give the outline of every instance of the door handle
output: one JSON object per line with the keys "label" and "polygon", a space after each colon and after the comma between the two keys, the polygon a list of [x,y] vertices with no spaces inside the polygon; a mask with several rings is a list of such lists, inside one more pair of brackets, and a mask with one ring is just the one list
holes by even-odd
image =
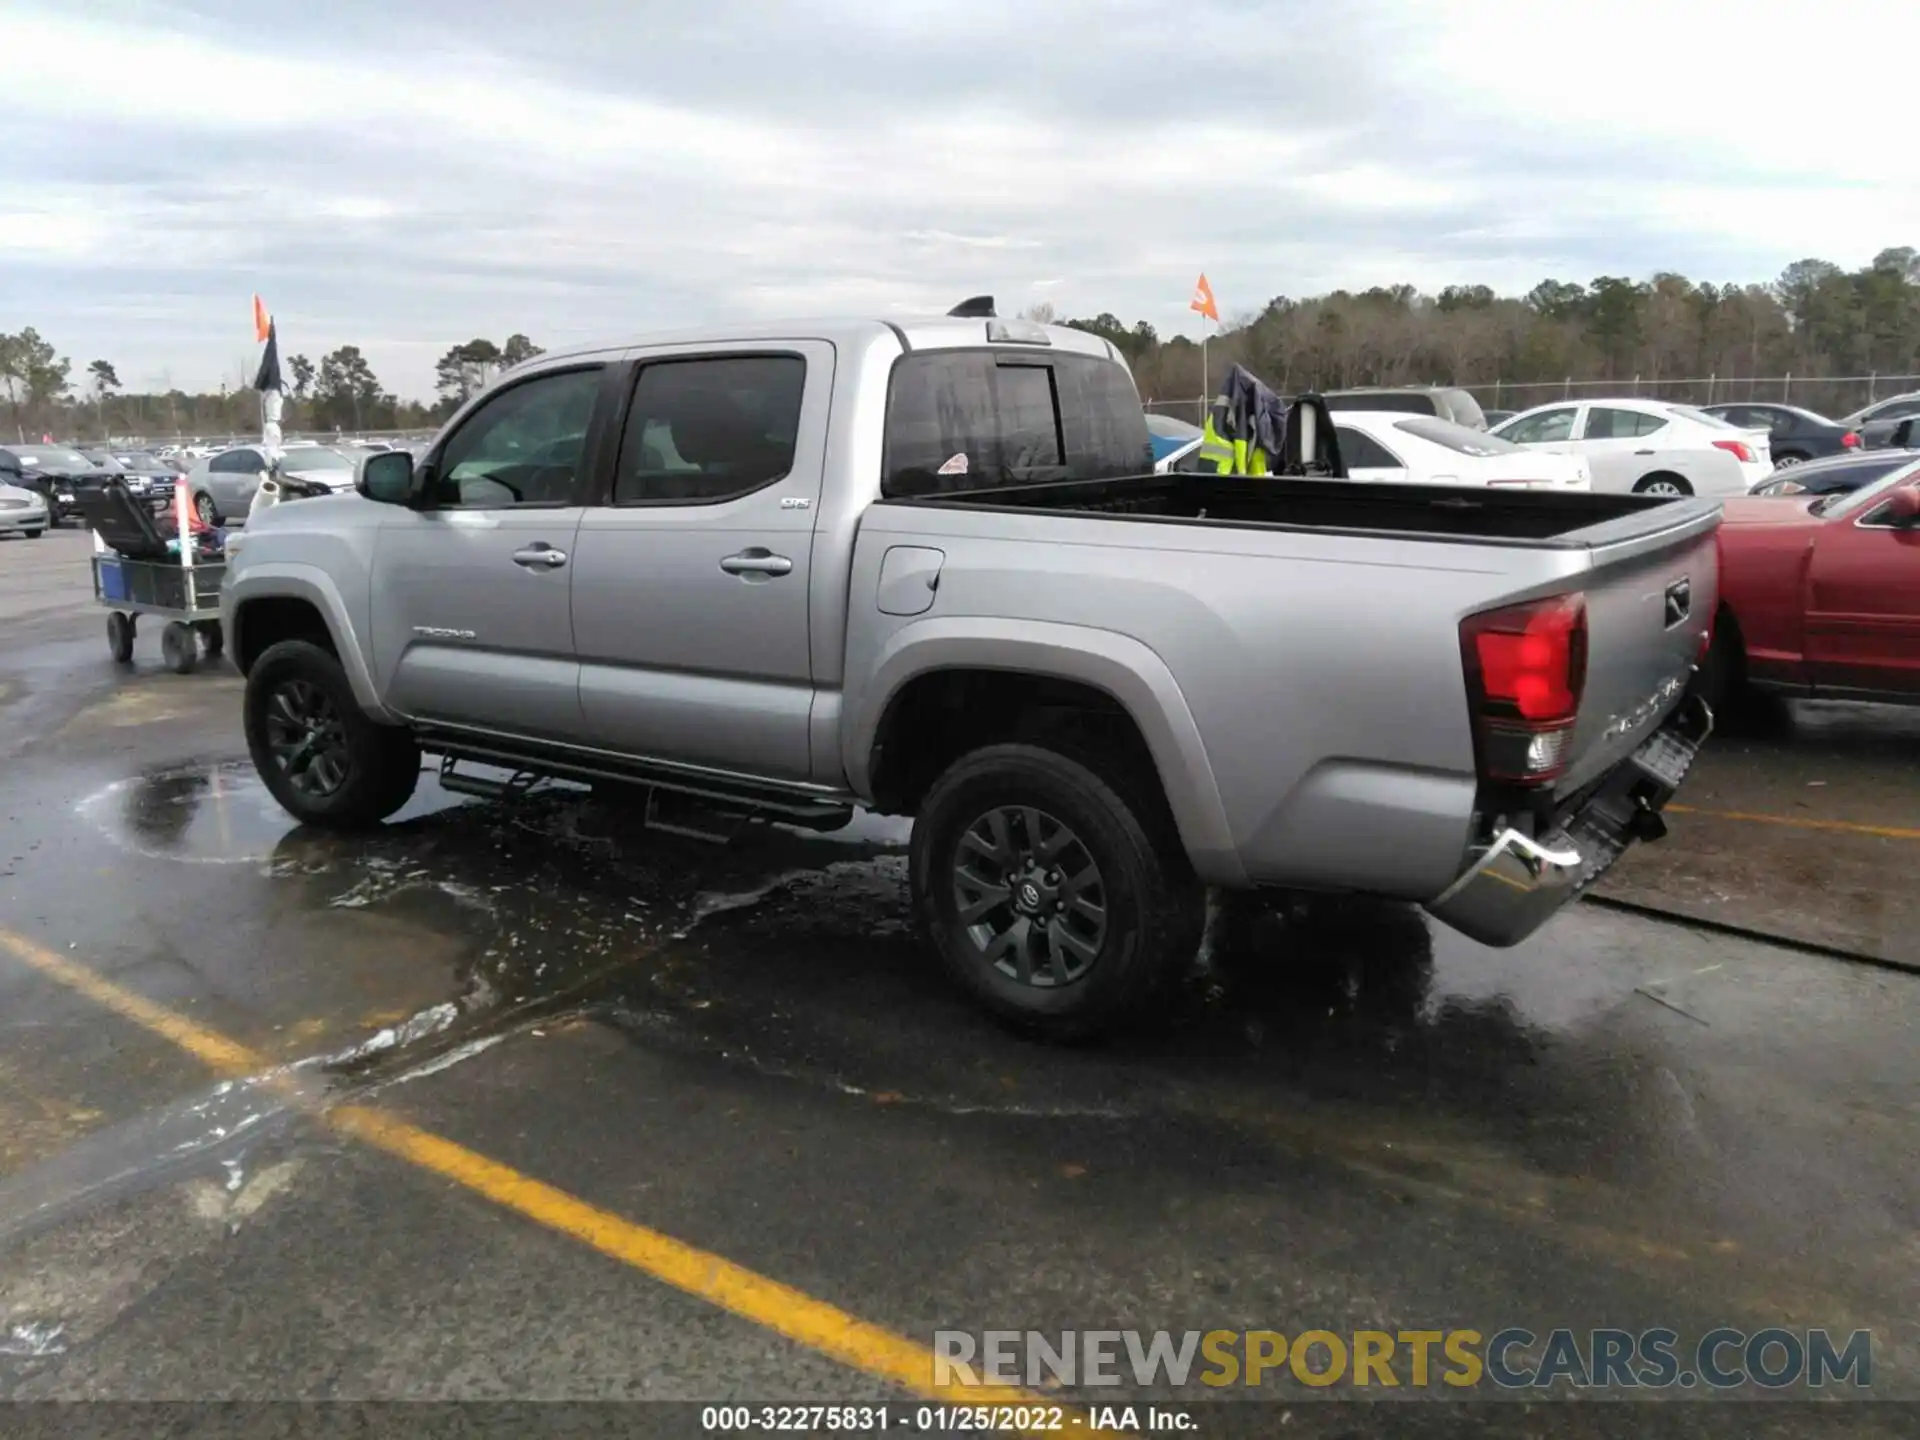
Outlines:
{"label": "door handle", "polygon": [[553,547],[545,542],[537,542],[533,545],[516,551],[511,555],[515,563],[530,569],[556,569],[567,564],[568,556],[566,552]]}
{"label": "door handle", "polygon": [[1653,456],[1656,452],[1652,449],[1641,449],[1634,452],[1635,456]]}
{"label": "door handle", "polygon": [[787,557],[773,554],[763,547],[752,547],[724,558],[718,563],[725,573],[744,576],[785,576],[793,570],[793,562]]}

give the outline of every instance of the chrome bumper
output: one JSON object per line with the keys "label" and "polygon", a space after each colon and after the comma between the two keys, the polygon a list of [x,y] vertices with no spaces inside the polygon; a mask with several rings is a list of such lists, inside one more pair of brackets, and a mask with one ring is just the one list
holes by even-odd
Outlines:
{"label": "chrome bumper", "polygon": [[1545,836],[1536,838],[1508,828],[1482,847],[1470,867],[1425,909],[1452,928],[1491,947],[1508,947],[1525,939],[1606,871],[1635,839],[1659,837],[1665,831],[1659,813],[1679,787],[1712,727],[1712,711],[1696,696],[1688,696],[1636,752],[1620,764]]}

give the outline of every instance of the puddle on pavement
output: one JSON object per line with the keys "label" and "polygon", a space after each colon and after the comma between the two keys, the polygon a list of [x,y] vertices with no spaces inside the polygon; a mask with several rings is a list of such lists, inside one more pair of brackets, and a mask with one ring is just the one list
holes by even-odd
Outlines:
{"label": "puddle on pavement", "polygon": [[[80,807],[91,824],[140,855],[253,868],[236,901],[296,927],[308,916],[378,919],[369,947],[430,933],[455,955],[451,990],[412,1018],[317,1062],[330,1083],[377,1084],[424,1065],[450,1066],[499,1035],[562,1011],[591,1011],[627,1029],[637,1043],[695,1053],[825,1092],[953,1113],[1121,1120],[1180,1112],[1267,1133],[1290,1124],[1314,1129],[1316,1143],[1344,1147],[1378,1123],[1402,1149],[1500,1146],[1544,1172],[1634,1176],[1648,1155],[1683,1158],[1702,1144],[1680,1050],[1658,1027],[1700,1023],[1633,994],[1646,972],[1646,934],[1594,913],[1570,915],[1524,947],[1492,952],[1454,935],[1409,906],[1354,899],[1231,898],[1215,907],[1206,946],[1182,988],[1151,1025],[1100,1046],[1066,1050],[1008,1036],[947,985],[908,922],[903,822],[870,816],[829,837],[764,826],[729,847],[646,830],[633,814],[572,790],[537,794],[509,804],[454,799],[427,778],[410,812],[369,836],[345,837],[293,828],[245,765],[176,767],[102,789]],[[1691,942],[1679,931],[1662,952],[1684,957]]]}
{"label": "puddle on pavement", "polygon": [[[206,864],[242,864],[266,861],[296,825],[270,794],[248,761],[166,767],[103,786],[79,802],[75,810],[110,842],[143,857]],[[461,798],[425,783],[395,824],[461,803]]]}

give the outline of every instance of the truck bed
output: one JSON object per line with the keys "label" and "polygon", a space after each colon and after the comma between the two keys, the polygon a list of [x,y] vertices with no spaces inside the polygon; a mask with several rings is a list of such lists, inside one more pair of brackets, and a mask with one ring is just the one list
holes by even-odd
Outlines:
{"label": "truck bed", "polygon": [[[1563,493],[1383,484],[1333,480],[1175,473],[1107,480],[1011,485],[961,493],[884,500],[879,503],[1064,514],[1095,513],[1116,518],[1166,522],[1423,537],[1472,543],[1581,548],[1618,543],[1668,528],[1666,523],[1700,519],[1718,508],[1716,502],[1604,493]],[[1657,521],[1648,512],[1665,508]]]}

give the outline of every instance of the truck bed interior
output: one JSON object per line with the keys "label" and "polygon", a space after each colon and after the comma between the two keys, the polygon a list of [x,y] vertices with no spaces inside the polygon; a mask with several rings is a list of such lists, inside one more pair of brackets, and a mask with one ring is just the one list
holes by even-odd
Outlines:
{"label": "truck bed interior", "polygon": [[1091,513],[1154,521],[1386,533],[1418,533],[1474,540],[1587,545],[1611,536],[1575,535],[1671,502],[1657,497],[1584,492],[1565,493],[1394,485],[1322,479],[1172,473],[1093,481],[1062,481],[988,488],[967,492],[884,500],[880,503],[1055,513]]}

